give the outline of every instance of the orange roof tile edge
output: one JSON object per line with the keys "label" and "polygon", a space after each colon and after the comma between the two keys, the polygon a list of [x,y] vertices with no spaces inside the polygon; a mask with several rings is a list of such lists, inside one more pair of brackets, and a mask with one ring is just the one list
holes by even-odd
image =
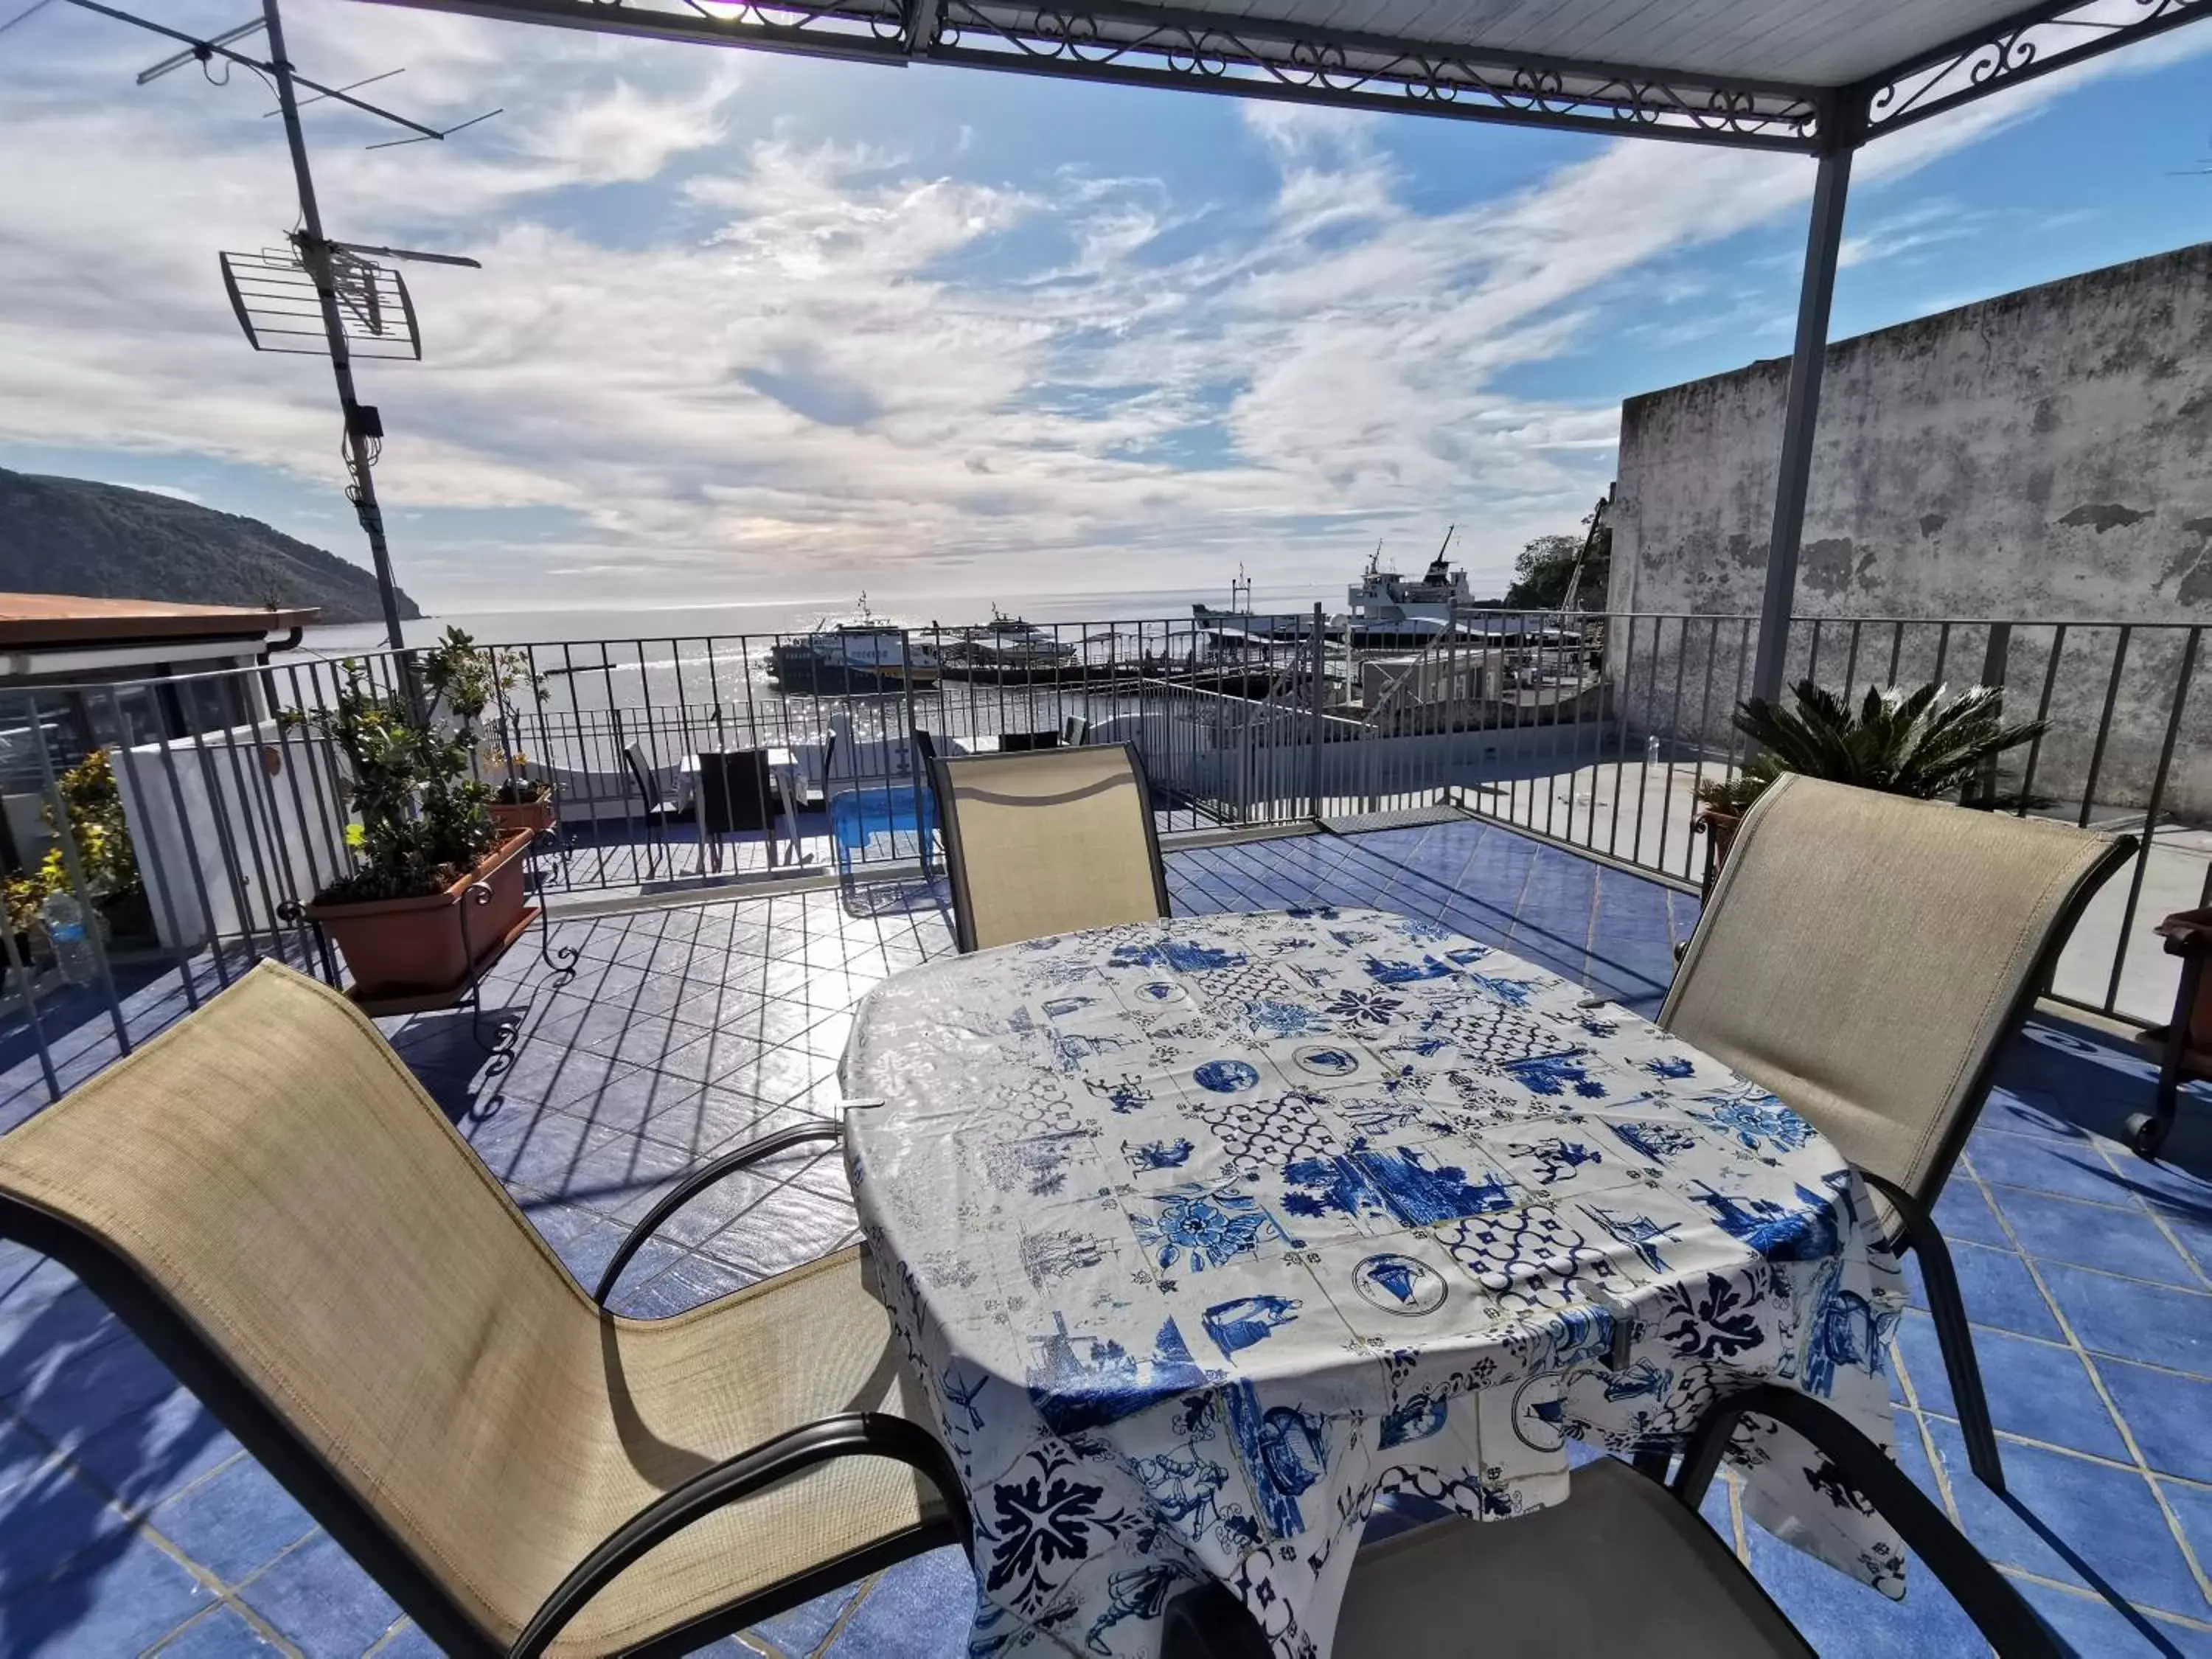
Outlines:
{"label": "orange roof tile edge", "polygon": [[0,592],[0,647],[112,643],[132,640],[179,638],[210,639],[237,637],[310,625],[320,613],[317,608],[211,606],[144,599],[98,598],[63,594]]}

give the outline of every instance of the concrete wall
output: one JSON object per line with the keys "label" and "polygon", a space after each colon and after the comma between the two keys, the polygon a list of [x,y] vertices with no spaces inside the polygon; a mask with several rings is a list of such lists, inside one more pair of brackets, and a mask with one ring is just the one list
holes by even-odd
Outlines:
{"label": "concrete wall", "polygon": [[[2158,764],[2186,640],[2173,623],[2212,621],[2212,242],[2032,289],[1833,344],[1828,356],[1796,603],[1800,617],[1987,618],[2133,623],[2114,698],[2114,728],[2097,777],[2100,801],[2141,805]],[[1624,408],[1608,609],[1617,612],[1756,613],[1761,600],[1788,363],[1778,360],[1627,400]],[[2117,630],[2074,628],[2062,647],[2051,703],[2060,727],[2039,760],[2037,793],[2068,798],[2084,788],[2120,642]],[[2212,690],[2201,655],[2178,739],[2172,807],[2212,815]],[[2052,629],[2015,629],[2004,669],[2017,713],[2031,712],[2049,667]],[[1623,703],[1638,729],[1673,729],[1667,641],[1650,660],[1653,690]],[[1985,631],[1954,629],[1942,667],[1954,685],[1979,678]],[[1899,653],[1899,678],[1929,677],[1944,645],[1935,629],[1912,627]],[[1893,645],[1888,631],[1863,629],[1857,684],[1887,674]],[[1844,630],[1824,623],[1820,678],[1840,685]],[[1722,629],[1721,685],[1735,680],[1734,629]],[[1804,672],[1812,637],[1799,627],[1791,676]],[[1704,675],[1703,632],[1692,626],[1692,678]]]}

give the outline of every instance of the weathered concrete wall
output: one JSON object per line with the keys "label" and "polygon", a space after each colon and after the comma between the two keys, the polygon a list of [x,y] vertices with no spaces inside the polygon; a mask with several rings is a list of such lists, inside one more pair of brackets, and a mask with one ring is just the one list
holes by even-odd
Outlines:
{"label": "weathered concrete wall", "polygon": [[[1828,355],[1796,603],[1800,617],[1990,618],[2170,625],[2212,619],[2212,242],[2032,289],[1833,344]],[[1617,612],[1755,613],[1761,601],[1788,364],[1778,359],[1625,403],[1608,608]],[[2102,802],[2138,805],[2148,793],[2165,737],[2185,641],[2179,631],[2141,626],[2129,641],[2095,793]],[[2118,642],[2116,631],[2073,629],[2061,652],[2051,708],[2062,727],[2039,757],[2037,793],[2071,799],[2085,786]],[[2178,738],[2172,807],[2212,815],[2212,690],[2201,659]],[[2016,628],[2005,670],[2020,714],[2042,692],[2053,630]],[[1637,726],[1674,729],[1665,641],[1650,661],[1655,694],[1623,702]],[[1955,630],[1943,676],[1955,685],[1978,679],[1985,630]],[[1937,630],[1914,627],[1901,653],[1900,678],[1933,672]],[[1824,622],[1820,678],[1841,684],[1844,630]],[[1854,676],[1860,686],[1887,673],[1892,652],[1887,629]],[[1719,684],[1735,682],[1732,630],[1722,629]],[[1705,634],[1692,627],[1692,677],[1703,678]],[[1812,637],[1800,626],[1791,676],[1803,672]]]}

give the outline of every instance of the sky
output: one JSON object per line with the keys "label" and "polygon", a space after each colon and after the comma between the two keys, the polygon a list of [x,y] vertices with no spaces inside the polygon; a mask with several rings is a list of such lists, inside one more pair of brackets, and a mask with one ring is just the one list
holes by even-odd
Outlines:
{"label": "sky", "polygon": [[[404,68],[364,94],[434,125],[505,111],[448,143],[367,149],[395,134],[326,103],[307,112],[325,226],[336,238],[471,254],[482,270],[407,266],[425,356],[359,370],[388,434],[377,476],[400,581],[434,613],[875,597],[880,600],[1216,588],[1244,565],[1267,597],[1340,591],[1377,543],[1401,565],[1424,562],[1449,527],[1478,592],[1498,592],[1530,537],[1576,531],[1612,477],[1622,398],[1788,353],[1814,167],[1808,159],[1072,83],[922,64],[896,70],[487,23],[342,0],[291,0],[287,32],[301,71],[336,85]],[[0,39],[0,465],[152,488],[257,518],[362,564],[368,552],[341,496],[340,426],[324,363],[250,349],[223,296],[215,254],[277,244],[296,215],[274,97],[243,70],[216,86],[196,65],[137,88],[163,42],[54,3]],[[2212,237],[2212,24],[2179,29],[1876,142],[1856,160],[1832,338]],[[140,0],[173,27],[213,31],[252,15],[249,0]]]}

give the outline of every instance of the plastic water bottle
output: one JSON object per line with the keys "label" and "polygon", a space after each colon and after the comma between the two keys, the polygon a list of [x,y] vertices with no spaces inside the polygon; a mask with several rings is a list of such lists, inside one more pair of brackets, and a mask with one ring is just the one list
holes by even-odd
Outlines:
{"label": "plastic water bottle", "polygon": [[94,945],[88,936],[84,909],[76,898],[69,893],[58,892],[48,895],[40,904],[40,916],[59,968],[68,983],[79,986],[89,984],[96,977],[97,965]]}
{"label": "plastic water bottle", "polygon": [[1648,737],[1646,746],[1646,762],[1648,766],[1656,766],[1660,763],[1662,746],[1657,735],[1654,734]]}

